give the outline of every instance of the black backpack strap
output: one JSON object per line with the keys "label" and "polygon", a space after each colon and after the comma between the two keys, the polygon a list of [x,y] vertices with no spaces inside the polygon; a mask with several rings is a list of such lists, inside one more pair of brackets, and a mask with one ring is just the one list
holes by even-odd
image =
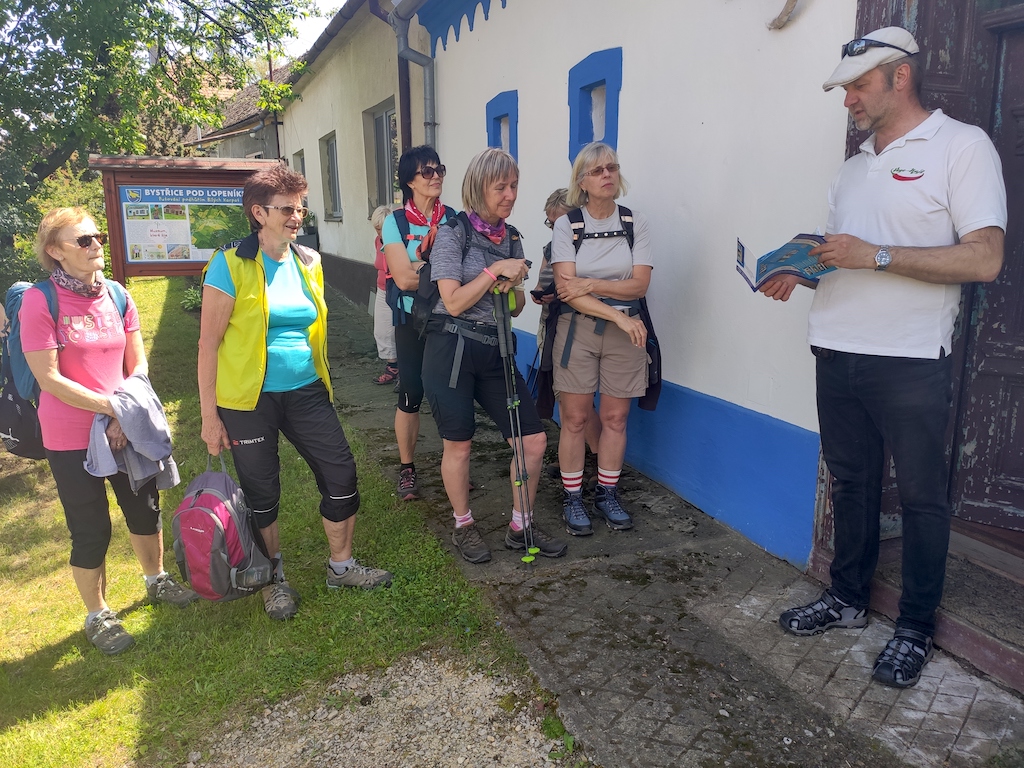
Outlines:
{"label": "black backpack strap", "polygon": [[409,239],[411,235],[410,226],[404,210],[404,208],[393,212],[393,216],[396,222],[400,235],[403,246],[407,248]]}
{"label": "black backpack strap", "polygon": [[577,254],[582,244],[585,226],[583,213],[581,208],[574,208],[566,214],[570,222],[573,240],[573,246]]}
{"label": "black backpack strap", "polygon": [[632,210],[619,204],[618,211],[623,230],[619,231],[599,233],[586,233],[582,208],[573,209],[567,213],[572,230],[574,250],[578,253],[584,239],[620,236],[624,235],[631,251],[634,245],[634,223]]}
{"label": "black backpack strap", "polygon": [[632,253],[634,243],[634,225],[633,214],[631,210],[625,206],[619,205],[618,210],[623,229],[625,231],[628,244]]}

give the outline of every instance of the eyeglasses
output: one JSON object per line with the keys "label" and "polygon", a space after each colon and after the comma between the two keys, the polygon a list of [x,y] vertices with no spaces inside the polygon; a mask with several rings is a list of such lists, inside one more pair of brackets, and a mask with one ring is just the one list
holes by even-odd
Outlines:
{"label": "eyeglasses", "polygon": [[554,223],[550,218],[545,218],[544,223],[545,226],[550,229],[553,229]]}
{"label": "eyeglasses", "polygon": [[84,235],[78,237],[73,240],[65,242],[74,242],[81,248],[85,249],[90,247],[94,238],[101,247],[106,244],[108,237],[107,233],[98,233],[94,234]]}
{"label": "eyeglasses", "polygon": [[437,166],[425,166],[417,172],[420,175],[425,179],[432,179],[436,173],[442,180],[446,174],[446,167],[442,164]]}
{"label": "eyeglasses", "polygon": [[870,47],[882,47],[895,49],[900,51],[909,56],[915,55],[907,50],[898,46],[883,42],[865,38],[851,40],[842,46],[842,57],[863,55]]}
{"label": "eyeglasses", "polygon": [[279,210],[288,218],[292,217],[294,214],[298,213],[299,217],[303,219],[308,215],[309,211],[307,207],[282,206],[266,205],[261,206],[267,209],[274,209]]}
{"label": "eyeglasses", "polygon": [[618,172],[621,166],[617,163],[610,163],[604,166],[599,166],[583,173],[585,176],[596,177],[602,176],[606,170],[612,174]]}

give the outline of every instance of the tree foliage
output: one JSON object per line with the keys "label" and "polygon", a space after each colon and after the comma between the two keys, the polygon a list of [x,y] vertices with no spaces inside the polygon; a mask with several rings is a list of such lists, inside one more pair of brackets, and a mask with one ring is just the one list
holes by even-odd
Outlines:
{"label": "tree foliage", "polygon": [[196,124],[219,125],[218,107],[225,94],[256,79],[247,62],[278,47],[281,39],[293,33],[292,20],[316,10],[311,0],[0,0],[0,259],[11,252],[15,233],[28,231],[35,224],[33,207],[29,202],[41,183],[77,155],[84,159],[89,152],[117,154],[163,154],[174,148],[176,128]]}

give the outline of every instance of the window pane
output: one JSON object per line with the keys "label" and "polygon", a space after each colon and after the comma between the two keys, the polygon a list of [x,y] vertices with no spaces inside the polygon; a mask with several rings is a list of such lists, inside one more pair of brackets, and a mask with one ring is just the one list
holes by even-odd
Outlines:
{"label": "window pane", "polygon": [[381,205],[389,204],[391,198],[390,179],[390,154],[388,149],[387,132],[387,121],[386,114],[380,114],[374,117],[374,139],[376,182],[377,195],[376,204]]}

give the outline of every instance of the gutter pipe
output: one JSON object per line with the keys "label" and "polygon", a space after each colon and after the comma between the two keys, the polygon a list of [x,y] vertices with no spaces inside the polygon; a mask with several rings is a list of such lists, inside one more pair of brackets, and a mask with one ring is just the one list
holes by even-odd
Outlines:
{"label": "gutter pipe", "polygon": [[424,87],[424,114],[425,144],[436,148],[436,120],[434,62],[432,58],[410,47],[408,38],[410,21],[427,0],[401,0],[389,15],[389,22],[395,31],[398,47],[398,57],[423,67]]}

